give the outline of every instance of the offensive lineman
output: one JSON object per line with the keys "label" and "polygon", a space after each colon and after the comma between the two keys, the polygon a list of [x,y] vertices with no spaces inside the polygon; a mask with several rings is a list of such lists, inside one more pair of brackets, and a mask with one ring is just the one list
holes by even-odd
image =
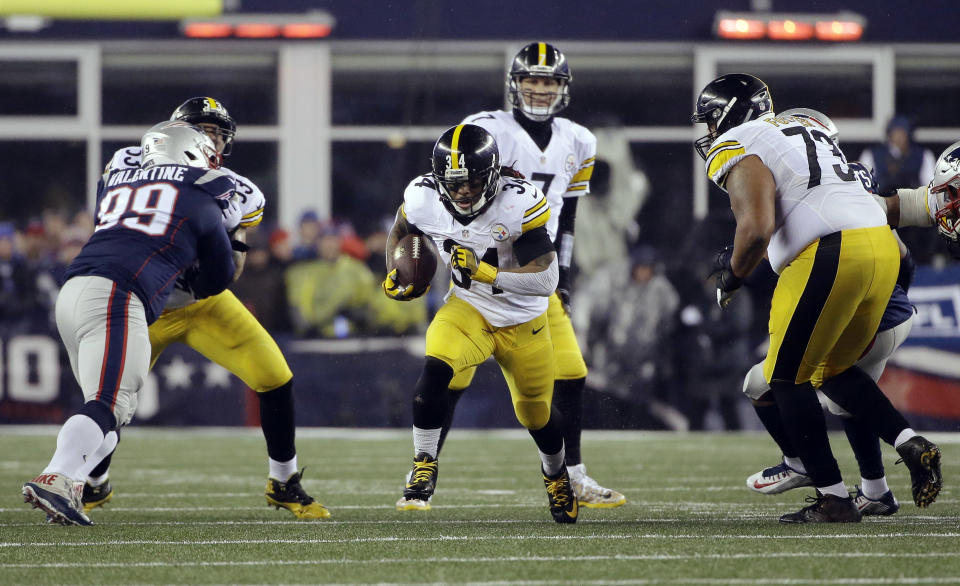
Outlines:
{"label": "offensive lineman", "polygon": [[[292,373],[275,341],[244,305],[229,290],[199,301],[179,281],[164,311],[149,330],[152,349],[150,363],[151,368],[167,346],[176,342],[183,343],[230,371],[256,392],[259,402],[261,426],[267,446],[269,471],[265,495],[268,505],[288,509],[298,518],[315,519],[330,517],[328,509],[307,494],[301,484],[302,472],[298,468],[295,444],[294,399],[292,388]],[[184,102],[172,113],[171,120],[182,120],[201,127],[213,140],[219,152],[226,156],[231,153],[237,124],[221,103],[211,97],[195,97]],[[265,203],[264,195],[252,181],[225,167],[224,171],[236,180],[241,219],[230,235],[237,250],[238,272],[242,271],[246,229],[261,223]],[[113,491],[107,474],[113,449],[118,440],[115,434],[103,461],[88,473],[83,495],[84,507],[87,512],[111,500]],[[138,166],[140,159],[140,148],[128,147],[116,151],[107,167],[107,172]]]}
{"label": "offensive lineman", "polygon": [[[233,278],[235,267],[230,242],[222,223],[236,185],[231,175],[218,171],[220,156],[211,140],[200,129],[181,121],[157,124],[144,135],[141,144],[144,154],[141,167],[110,173],[101,188],[96,230],[69,267],[55,307],[57,326],[86,401],[79,411],[65,422],[58,435],[56,451],[45,470],[21,489],[26,502],[46,512],[50,522],[66,525],[92,525],[80,502],[84,475],[79,471],[104,442],[107,434],[128,423],[135,412],[138,392],[149,370],[149,325],[157,319],[179,275],[185,274],[195,295],[201,298],[222,292]],[[188,272],[196,261],[200,270]]]}
{"label": "offensive lineman", "polygon": [[[512,110],[485,111],[467,117],[460,123],[478,125],[492,134],[499,148],[501,159],[545,192],[552,215],[546,227],[558,256],[559,278],[556,292],[549,298],[548,319],[556,363],[553,404],[562,411],[567,470],[581,505],[587,507],[608,508],[623,505],[627,499],[620,492],[603,487],[588,475],[581,457],[582,405],[587,369],[570,320],[571,272],[577,199],[588,193],[596,155],[596,138],[588,129],[567,119],[556,116],[570,103],[569,88],[572,78],[565,55],[551,44],[536,42],[524,46],[513,59],[507,82]],[[441,447],[451,425],[456,404],[473,379],[476,368],[459,373],[450,384],[450,407],[441,436]]]}
{"label": "offensive lineman", "polygon": [[848,493],[829,445],[824,417],[814,390],[814,385],[851,414],[871,423],[881,439],[895,446],[912,474],[914,503],[923,508],[934,501],[941,487],[939,448],[914,432],[869,376],[854,364],[872,339],[896,280],[899,252],[884,215],[871,200],[834,142],[810,129],[795,117],[775,117],[768,86],[749,74],[729,74],[713,80],[699,95],[692,121],[707,124],[708,133],[694,143],[705,163],[708,177],[728,193],[737,224],[732,252],[718,256],[717,299],[723,307],[766,254],[779,277],[770,312],[770,345],[764,365],[764,377],[770,386],[788,438],[797,450],[818,491],[814,504],[780,517],[781,523],[860,522],[861,514]]}
{"label": "offensive lineman", "polygon": [[[784,433],[780,415],[763,375],[763,361],[750,370],[744,380],[743,389],[771,436],[781,449],[783,456],[781,463],[752,474],[746,481],[748,488],[763,494],[777,494],[794,488],[812,485],[812,481],[791,443]],[[901,507],[887,483],[878,437],[867,422],[855,418],[819,392],[818,399],[832,413],[840,417],[844,430],[857,461],[861,475],[861,483],[856,488],[854,503],[863,515],[894,515]],[[901,253],[899,274],[892,294],[881,319],[879,329],[865,354],[855,363],[874,380],[878,382],[891,355],[906,339],[911,329],[914,310],[907,296],[915,265],[906,246],[897,238]],[[779,118],[794,116],[809,124],[810,132],[821,132],[839,145],[839,129],[824,113],[802,108],[798,108],[780,113]],[[871,194],[878,194],[879,189],[870,171],[859,162],[851,162],[847,165]],[[880,205],[885,209],[886,204],[880,201]]]}
{"label": "offensive lineman", "polygon": [[551,515],[557,523],[576,523],[579,505],[564,462],[564,443],[558,410],[551,408],[554,373],[553,348],[547,321],[548,298],[556,291],[558,275],[556,255],[546,227],[552,212],[542,191],[527,181],[502,176],[497,141],[485,130],[477,125],[460,124],[445,131],[434,146],[431,172],[415,178],[407,187],[386,247],[388,275],[382,285],[387,296],[397,300],[409,300],[414,285],[396,282],[397,272],[393,265],[394,251],[399,240],[407,234],[424,234],[433,240],[445,263],[450,266],[454,285],[426,331],[426,364],[416,385],[413,403],[414,463],[397,508],[401,510],[429,510],[438,475],[438,456],[441,431],[448,409],[450,381],[493,355],[505,375],[518,421],[528,429],[538,447]]}

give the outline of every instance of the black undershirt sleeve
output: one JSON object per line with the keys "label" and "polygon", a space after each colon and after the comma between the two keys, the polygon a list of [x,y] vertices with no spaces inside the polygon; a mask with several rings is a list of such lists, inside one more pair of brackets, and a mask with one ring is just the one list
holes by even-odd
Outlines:
{"label": "black undershirt sleeve", "polygon": [[514,244],[514,249],[519,265],[523,266],[535,259],[549,252],[554,252],[553,244],[550,240],[548,232],[543,225],[522,234]]}

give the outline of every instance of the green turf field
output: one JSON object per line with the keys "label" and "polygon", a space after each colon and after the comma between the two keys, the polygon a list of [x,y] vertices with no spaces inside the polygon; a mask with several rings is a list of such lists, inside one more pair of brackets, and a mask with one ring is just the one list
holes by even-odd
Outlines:
{"label": "green turf field", "polygon": [[[297,521],[287,512],[268,508],[262,495],[266,476],[265,449],[258,430],[128,429],[113,462],[114,501],[91,514],[96,527],[46,526],[43,514],[23,504],[19,486],[42,469],[54,449],[56,428],[3,428],[0,434],[0,584],[291,584],[346,583],[419,584],[461,583],[490,584],[960,584],[960,435],[930,434],[943,450],[945,488],[934,506],[920,511],[911,502],[907,472],[890,448],[885,451],[891,485],[903,506],[899,514],[850,525],[784,526],[775,521],[780,514],[799,508],[812,489],[800,489],[776,496],[755,495],[744,487],[744,477],[780,457],[771,441],[761,434],[585,433],[584,454],[592,477],[627,494],[627,506],[608,510],[582,510],[577,525],[556,525],[549,516],[533,441],[523,431],[481,432],[453,430],[441,460],[438,490],[430,512],[398,512],[393,509],[412,455],[410,434],[402,431],[299,430],[299,459],[307,467],[304,487],[333,511],[332,520]],[[841,436],[831,438],[850,487],[860,478]]]}

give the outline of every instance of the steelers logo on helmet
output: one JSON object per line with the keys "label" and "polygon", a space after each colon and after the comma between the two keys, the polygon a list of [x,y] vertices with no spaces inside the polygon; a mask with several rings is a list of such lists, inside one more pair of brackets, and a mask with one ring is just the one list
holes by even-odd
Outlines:
{"label": "steelers logo on helmet", "polygon": [[695,150],[705,161],[710,147],[717,138],[725,132],[746,122],[772,115],[773,111],[773,103],[768,86],[761,80],[751,75],[739,73],[721,76],[709,83],[701,92],[696,103],[696,109],[690,120],[695,123],[707,123],[708,133],[694,142]]}
{"label": "steelers logo on helmet", "polygon": [[[507,79],[507,87],[511,104],[529,118],[536,121],[546,121],[567,107],[570,100],[569,88],[572,78],[566,58],[562,52],[552,45],[542,42],[535,42],[527,45],[517,53],[513,61]],[[551,91],[525,91],[521,88],[522,80],[527,78],[547,78],[557,81],[556,89]]]}
{"label": "steelers logo on helmet", "polygon": [[469,124],[462,124],[450,128],[442,134],[434,146],[432,158],[432,173],[437,182],[437,189],[444,207],[459,221],[465,224],[484,211],[499,191],[500,179],[500,157],[496,142],[492,135],[480,126]]}
{"label": "steelers logo on helmet", "polygon": [[207,124],[216,126],[215,134],[222,140],[221,154],[228,157],[231,152],[236,131],[236,123],[227,110],[218,100],[210,97],[195,97],[189,99],[180,105],[172,114],[170,120],[180,120],[195,125]]}

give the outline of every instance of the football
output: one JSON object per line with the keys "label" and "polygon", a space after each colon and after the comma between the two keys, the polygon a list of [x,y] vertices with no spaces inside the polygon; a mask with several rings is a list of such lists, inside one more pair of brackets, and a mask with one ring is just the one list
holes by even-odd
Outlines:
{"label": "football", "polygon": [[414,286],[413,295],[418,296],[424,293],[433,279],[438,263],[436,250],[430,238],[424,235],[408,234],[399,241],[393,253],[393,265],[397,270],[397,283],[404,286],[412,284]]}

